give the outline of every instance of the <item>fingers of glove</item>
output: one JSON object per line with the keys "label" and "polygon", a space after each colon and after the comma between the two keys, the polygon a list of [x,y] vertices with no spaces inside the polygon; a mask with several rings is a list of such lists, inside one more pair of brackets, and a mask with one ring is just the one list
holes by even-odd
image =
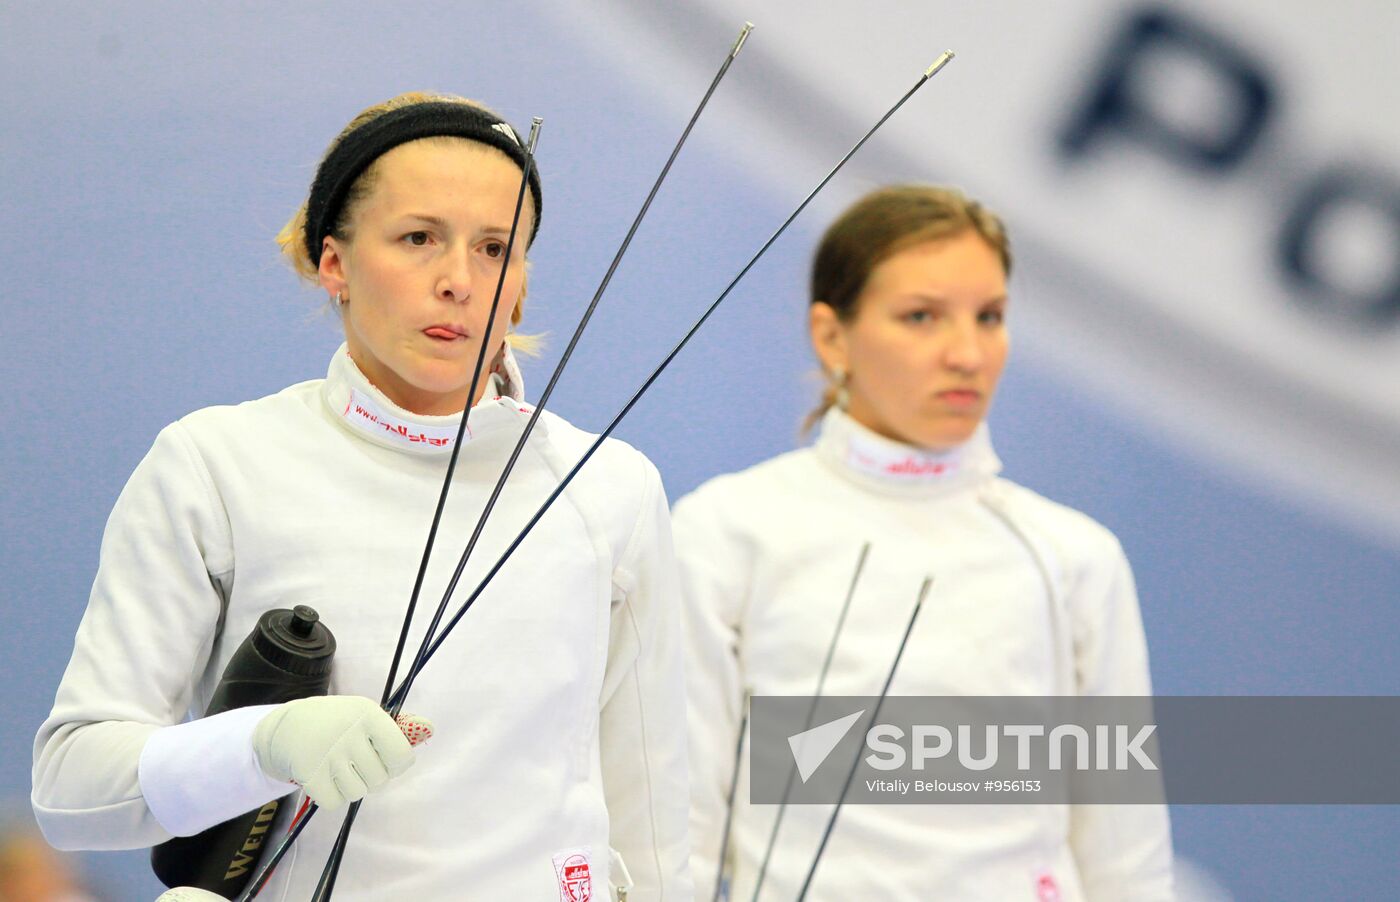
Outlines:
{"label": "fingers of glove", "polygon": [[265,772],[275,777],[305,783],[305,775],[319,767],[346,736],[364,732],[366,721],[393,722],[371,699],[355,696],[326,696],[300,699],[281,705],[267,716],[254,731],[253,742],[258,762]]}
{"label": "fingers of glove", "polygon": [[[389,780],[392,776],[367,736],[361,736],[347,742],[345,750],[348,765],[352,767],[364,785],[366,792],[373,792]],[[350,793],[344,792],[348,799]]]}
{"label": "fingers of glove", "polygon": [[329,766],[322,766],[313,777],[301,784],[304,792],[318,807],[328,812],[336,810],[346,805],[348,801],[341,793],[337,785],[333,769]]}
{"label": "fingers of glove", "polygon": [[369,791],[369,787],[348,758],[337,762],[331,772],[331,778],[339,794],[347,802],[356,802],[365,797]]}
{"label": "fingers of glove", "polygon": [[393,718],[381,711],[378,718],[367,718],[365,725],[367,739],[390,776],[397,777],[414,764],[414,754],[409,741]]}

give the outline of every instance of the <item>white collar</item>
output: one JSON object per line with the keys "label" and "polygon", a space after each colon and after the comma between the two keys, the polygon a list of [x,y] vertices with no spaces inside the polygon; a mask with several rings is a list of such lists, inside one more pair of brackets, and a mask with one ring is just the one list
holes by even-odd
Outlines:
{"label": "white collar", "polygon": [[819,457],[843,475],[858,483],[887,493],[921,495],[940,493],[981,483],[1000,473],[1001,463],[992,448],[986,423],[980,424],[970,440],[945,451],[933,451],[888,439],[859,424],[843,411],[833,407],[824,415],[815,449]]}
{"label": "white collar", "polygon": [[[372,384],[350,357],[346,345],[342,344],[332,358],[323,387],[323,396],[332,414],[355,433],[381,446],[410,453],[429,456],[449,453],[455,441],[461,415],[436,416],[416,414],[400,407]],[[523,383],[519,368],[507,346],[491,374],[483,398],[472,408],[464,437],[468,442],[505,425],[522,422],[534,408],[523,401]]]}

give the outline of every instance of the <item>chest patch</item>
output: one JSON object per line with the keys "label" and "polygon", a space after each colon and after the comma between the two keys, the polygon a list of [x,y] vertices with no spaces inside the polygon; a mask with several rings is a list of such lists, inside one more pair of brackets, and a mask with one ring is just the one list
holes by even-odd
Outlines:
{"label": "chest patch", "polygon": [[593,889],[590,862],[589,850],[585,848],[563,850],[553,856],[553,864],[559,886],[559,902],[589,902],[593,897]]}

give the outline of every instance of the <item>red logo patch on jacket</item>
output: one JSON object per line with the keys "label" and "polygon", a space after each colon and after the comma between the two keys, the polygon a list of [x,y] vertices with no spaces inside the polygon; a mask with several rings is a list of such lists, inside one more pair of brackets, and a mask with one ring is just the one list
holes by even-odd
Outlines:
{"label": "red logo patch on jacket", "polygon": [[559,884],[560,902],[589,902],[592,898],[592,881],[588,852],[584,850],[571,850],[554,855],[553,862]]}

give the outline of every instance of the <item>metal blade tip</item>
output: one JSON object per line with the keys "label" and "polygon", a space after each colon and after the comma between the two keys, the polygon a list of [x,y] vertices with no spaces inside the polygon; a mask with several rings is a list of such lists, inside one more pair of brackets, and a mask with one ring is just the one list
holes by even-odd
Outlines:
{"label": "metal blade tip", "polygon": [[738,55],[754,26],[753,22],[746,22],[743,27],[730,53],[730,58],[733,59]]}
{"label": "metal blade tip", "polygon": [[952,50],[947,50],[926,70],[925,77],[931,77],[936,74],[954,58],[955,54]]}

